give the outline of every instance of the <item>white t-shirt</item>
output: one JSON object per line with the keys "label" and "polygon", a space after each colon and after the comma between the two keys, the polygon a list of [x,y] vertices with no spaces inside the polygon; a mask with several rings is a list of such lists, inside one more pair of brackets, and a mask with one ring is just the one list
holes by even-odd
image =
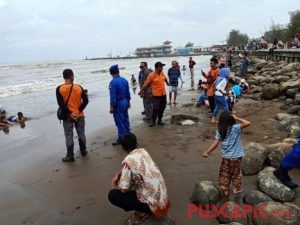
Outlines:
{"label": "white t-shirt", "polygon": [[[219,96],[223,96],[226,91],[225,91],[227,84],[227,79],[224,78],[216,87],[215,95]],[[222,91],[219,91],[220,90]]]}

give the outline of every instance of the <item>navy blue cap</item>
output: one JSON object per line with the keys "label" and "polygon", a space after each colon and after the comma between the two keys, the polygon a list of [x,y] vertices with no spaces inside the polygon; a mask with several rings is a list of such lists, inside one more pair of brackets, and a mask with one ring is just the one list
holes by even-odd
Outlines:
{"label": "navy blue cap", "polygon": [[116,65],[112,65],[109,69],[110,72],[117,72],[119,70],[118,65],[119,64],[114,64]]}

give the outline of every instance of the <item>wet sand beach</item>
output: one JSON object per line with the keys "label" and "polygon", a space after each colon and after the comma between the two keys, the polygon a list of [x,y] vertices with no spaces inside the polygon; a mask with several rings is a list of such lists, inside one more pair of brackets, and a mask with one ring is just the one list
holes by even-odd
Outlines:
{"label": "wet sand beach", "polygon": [[[96,108],[99,106],[91,104],[87,113],[87,125],[86,123],[89,156],[82,159],[77,151],[75,163],[62,163],[61,158],[65,153],[63,130],[54,115],[50,115],[42,120],[34,120],[27,123],[26,130],[12,129],[9,138],[14,138],[16,142],[6,140],[6,148],[0,152],[1,168],[0,193],[0,225],[28,224],[49,225],[118,225],[129,215],[108,203],[107,194],[110,189],[111,179],[120,166],[125,155],[120,146],[115,147],[111,145],[115,137],[116,129],[112,124],[112,119],[110,115],[104,118],[98,118]],[[147,150],[158,165],[164,176],[172,204],[171,215],[179,225],[199,224],[212,225],[220,224],[214,219],[201,219],[196,215],[190,219],[187,218],[187,212],[194,185],[201,180],[208,180],[216,182],[218,169],[221,157],[218,149],[207,159],[200,157],[200,153],[206,149],[213,139],[217,126],[210,124],[207,107],[197,108],[191,105],[184,106],[185,103],[192,103],[198,96],[196,92],[182,91],[178,97],[179,105],[172,105],[167,107],[165,119],[166,125],[149,128],[138,113],[138,109],[132,109],[136,115],[131,117],[132,130],[138,137],[139,145]],[[287,137],[286,133],[277,130],[275,116],[279,112],[280,102],[276,100],[272,101],[256,101],[242,98],[237,104],[237,115],[248,119],[253,123],[242,135],[244,145],[252,141],[264,144],[276,143]],[[199,116],[200,121],[196,124],[189,127],[170,123],[170,115],[179,113]],[[254,176],[244,177],[244,192],[256,189],[256,175]],[[298,171],[292,171],[291,176],[297,181],[300,177]],[[300,199],[296,198],[295,204],[300,204]],[[299,196],[300,190],[296,190],[296,196]],[[143,104],[140,100],[133,104]]]}

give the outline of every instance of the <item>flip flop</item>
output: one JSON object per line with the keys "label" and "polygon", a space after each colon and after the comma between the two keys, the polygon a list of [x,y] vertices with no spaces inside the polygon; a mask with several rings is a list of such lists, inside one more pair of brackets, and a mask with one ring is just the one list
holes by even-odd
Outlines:
{"label": "flip flop", "polygon": [[148,214],[147,213],[142,216],[135,215],[137,214],[135,212],[128,220],[126,225],[138,225],[143,221],[150,215]]}

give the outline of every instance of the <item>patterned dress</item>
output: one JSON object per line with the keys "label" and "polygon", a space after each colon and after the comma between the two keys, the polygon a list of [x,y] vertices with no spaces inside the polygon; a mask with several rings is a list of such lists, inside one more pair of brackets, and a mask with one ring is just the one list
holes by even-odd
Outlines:
{"label": "patterned dress", "polygon": [[137,197],[140,202],[148,204],[149,207],[154,216],[161,217],[165,215],[168,211],[170,206],[167,194],[166,186],[164,180],[160,171],[146,150],[142,148],[133,150],[123,161],[122,166],[121,177],[119,183],[119,188],[125,190],[131,190],[136,192]]}

